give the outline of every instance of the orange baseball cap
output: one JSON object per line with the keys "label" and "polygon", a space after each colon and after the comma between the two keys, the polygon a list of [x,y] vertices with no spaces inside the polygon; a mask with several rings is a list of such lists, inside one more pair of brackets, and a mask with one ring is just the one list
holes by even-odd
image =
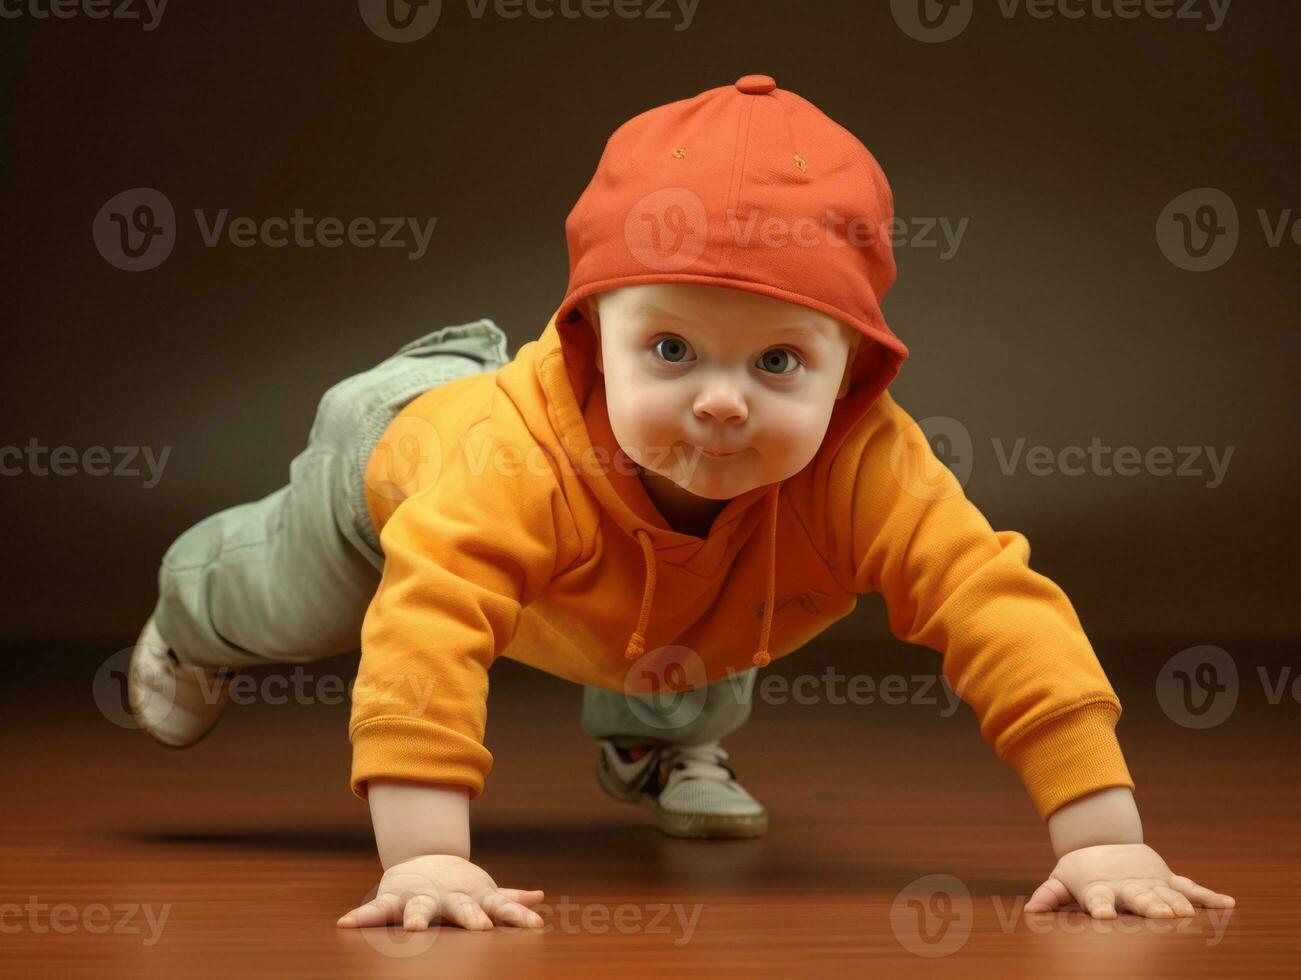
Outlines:
{"label": "orange baseball cap", "polygon": [[856,137],[798,94],[778,88],[773,77],[756,74],[641,113],[620,126],[608,139],[594,175],[568,216],[565,227],[570,261],[569,284],[556,318],[561,325],[583,319],[577,303],[594,293],[626,285],[654,282],[702,283],[752,291],[813,308],[849,325],[878,345],[870,351],[861,344],[858,359],[870,366],[874,388],[885,388],[909,353],[887,325],[879,304],[897,277],[889,233],[894,218],[893,195],[878,161]]}

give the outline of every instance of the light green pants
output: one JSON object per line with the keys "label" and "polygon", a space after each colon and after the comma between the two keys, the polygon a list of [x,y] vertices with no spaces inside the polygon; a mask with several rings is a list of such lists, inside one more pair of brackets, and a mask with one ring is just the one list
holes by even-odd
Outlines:
{"label": "light green pants", "polygon": [[[499,368],[508,362],[506,336],[490,319],[443,327],[408,343],[375,367],[333,385],[321,398],[306,448],[291,462],[289,483],[261,499],[227,508],[196,523],[175,540],[161,561],[155,623],[183,663],[213,667],[279,662],[302,663],[358,650],[362,621],[380,581],[384,556],[366,507],[363,478],[370,451],[395,415],[418,394],[447,381]],[[740,727],[748,717],[755,672],[752,668],[739,677],[721,680],[667,702],[585,687],[580,726],[592,738],[612,738],[624,744],[652,742],[690,744],[719,739]]]}

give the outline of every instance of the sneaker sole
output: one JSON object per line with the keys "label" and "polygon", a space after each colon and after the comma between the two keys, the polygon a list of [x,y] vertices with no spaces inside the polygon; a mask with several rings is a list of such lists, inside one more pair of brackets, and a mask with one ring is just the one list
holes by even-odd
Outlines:
{"label": "sneaker sole", "polygon": [[603,754],[598,754],[596,773],[598,783],[607,794],[617,800],[649,809],[655,816],[659,829],[667,836],[695,839],[747,839],[765,836],[768,831],[768,812],[742,815],[726,814],[686,814],[662,808],[656,799],[642,793],[630,796],[612,781],[614,777],[607,768]]}
{"label": "sneaker sole", "polygon": [[747,839],[765,836],[768,831],[768,813],[739,815],[727,814],[686,814],[663,809],[656,801],[647,799],[647,803],[656,816],[660,831],[671,837],[702,839]]}

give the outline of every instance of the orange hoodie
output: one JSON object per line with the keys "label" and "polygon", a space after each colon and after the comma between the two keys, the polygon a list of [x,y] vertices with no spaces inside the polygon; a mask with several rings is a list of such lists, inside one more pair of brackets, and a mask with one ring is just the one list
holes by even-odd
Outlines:
{"label": "orange hoodie", "polygon": [[[908,416],[885,391],[907,354],[879,307],[897,274],[892,252],[893,196],[878,162],[856,137],[768,75],[751,76],[642,113],[620,126],[607,141],[595,174],[565,222],[571,270],[567,294],[543,333],[500,370],[447,383],[418,397],[396,418],[372,452],[366,472],[367,503],[387,559],[381,582],[363,624],[361,661],[350,726],[353,792],[364,798],[366,780],[379,776],[466,786],[477,797],[493,761],[483,745],[489,667],[503,655],[581,684],[640,694],[656,679],[674,691],[711,682],[794,651],[853,609],[860,594],[882,592],[895,636],[940,650],[947,683],[972,707],[995,753],[1018,770],[1041,816],[1098,788],[1133,785],[1113,732],[1121,708],[1064,592],[1028,567],[1029,544],[1018,532],[993,530]],[[638,282],[691,282],[757,292],[823,312],[861,333],[845,394],[836,401],[818,453],[799,474],[730,499],[703,539],[670,529],[611,433],[594,332],[577,307],[583,297]]]}
{"label": "orange hoodie", "polygon": [[[1121,709],[1067,597],[1052,581],[1028,568],[1029,544],[1017,531],[993,531],[905,411],[880,387],[881,377],[857,371],[812,462],[792,478],[731,499],[704,539],[672,530],[662,518],[611,432],[591,327],[581,320],[560,324],[555,319],[500,370],[452,381],[418,396],[394,421],[369,457],[366,499],[386,556],[382,580],[363,624],[361,660],[350,725],[353,793],[364,799],[366,780],[380,776],[465,786],[478,797],[493,761],[483,743],[490,666],[502,655],[569,680],[612,690],[638,691],[637,654],[672,644],[693,684],[714,681],[798,649],[854,609],[859,595],[882,592],[895,637],[942,651],[944,677],[979,718],[982,736],[1019,772],[1041,817],[1077,797],[1108,786],[1133,786],[1113,731]],[[871,366],[870,348],[862,344],[855,363]],[[414,469],[393,463],[421,459]]]}

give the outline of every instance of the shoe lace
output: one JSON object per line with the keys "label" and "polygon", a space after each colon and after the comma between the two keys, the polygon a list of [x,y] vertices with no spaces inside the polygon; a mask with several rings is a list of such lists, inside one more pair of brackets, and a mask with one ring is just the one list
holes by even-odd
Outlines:
{"label": "shoe lace", "polygon": [[661,759],[662,771],[668,775],[664,785],[682,780],[693,779],[705,779],[724,783],[731,782],[734,778],[732,771],[724,765],[730,754],[716,741],[689,745],[669,745],[662,748]]}

